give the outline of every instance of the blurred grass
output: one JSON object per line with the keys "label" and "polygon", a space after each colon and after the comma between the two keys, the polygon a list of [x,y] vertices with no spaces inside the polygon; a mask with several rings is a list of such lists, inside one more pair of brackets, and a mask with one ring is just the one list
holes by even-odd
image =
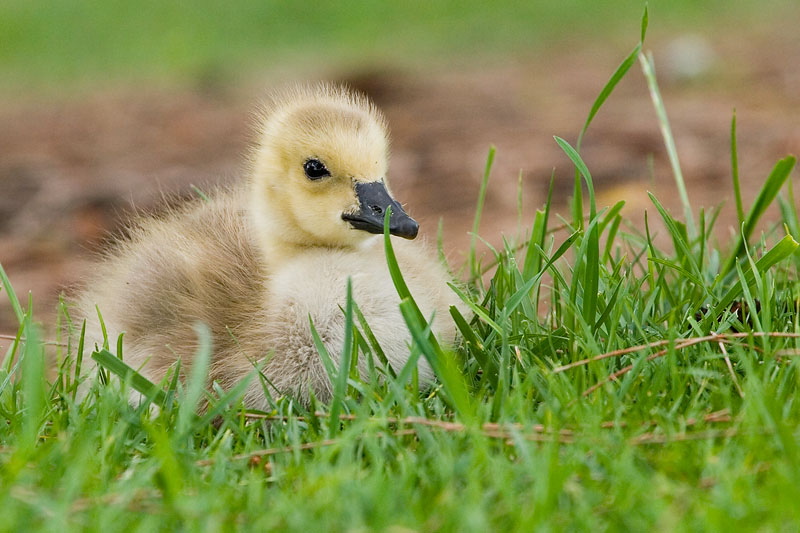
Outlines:
{"label": "blurred grass", "polygon": [[[46,88],[74,86],[98,80],[117,81],[146,78],[174,81],[196,80],[273,69],[388,64],[419,64],[461,58],[528,53],[565,40],[612,40],[618,29],[634,27],[643,3],[639,0],[508,1],[501,4],[474,0],[430,2],[415,0],[406,2],[334,1],[305,2],[196,0],[192,2],[64,0],[33,2],[26,0],[5,0],[0,3],[0,85]],[[760,2],[753,0],[653,0],[649,9],[665,27],[689,31],[706,28],[733,20],[751,23],[758,18],[779,17],[780,10],[795,3],[791,0]]]}

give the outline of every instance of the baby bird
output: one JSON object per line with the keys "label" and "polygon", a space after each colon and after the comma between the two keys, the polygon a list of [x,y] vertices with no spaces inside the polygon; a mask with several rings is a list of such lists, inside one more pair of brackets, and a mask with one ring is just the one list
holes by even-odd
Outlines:
{"label": "baby bird", "polygon": [[[134,224],[127,239],[117,242],[98,264],[78,300],[78,316],[87,320],[87,343],[103,344],[96,305],[111,338],[124,331],[124,361],[154,382],[159,383],[178,358],[184,375],[188,373],[198,346],[196,324],[201,321],[211,330],[213,351],[208,379],[228,389],[252,372],[255,364],[274,387],[268,394],[289,394],[307,403],[311,390],[322,402],[331,399],[332,387],[311,336],[311,320],[336,365],[343,346],[347,279],[351,279],[353,296],[394,370],[400,370],[409,359],[411,338],[398,308],[399,301],[386,265],[382,236],[385,210],[391,205],[390,233],[405,240],[391,239],[406,281],[425,317],[435,316],[431,327],[441,342],[454,344],[456,332],[449,315],[449,306],[457,304],[446,271],[421,243],[410,241],[418,235],[418,225],[394,198],[387,185],[388,139],[384,117],[365,97],[340,87],[317,85],[297,88],[275,95],[260,119],[260,138],[252,154],[249,177],[237,187],[213,193],[208,201],[195,200],[159,218],[141,218]],[[246,406],[262,410],[269,405],[260,379],[253,379],[245,395]],[[423,358],[418,363],[419,381],[429,384],[435,376]],[[363,376],[367,365],[358,361]]]}

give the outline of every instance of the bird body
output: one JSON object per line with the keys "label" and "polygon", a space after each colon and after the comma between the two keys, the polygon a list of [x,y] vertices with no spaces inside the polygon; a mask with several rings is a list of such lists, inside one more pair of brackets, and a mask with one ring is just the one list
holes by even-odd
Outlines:
{"label": "bird body", "polygon": [[[205,323],[211,332],[212,350],[209,379],[228,389],[252,372],[255,364],[274,387],[272,393],[291,394],[306,402],[311,391],[322,401],[329,399],[333,390],[311,335],[311,322],[337,365],[343,344],[347,279],[351,280],[353,297],[395,371],[401,369],[409,358],[411,338],[399,310],[399,300],[388,271],[381,235],[385,210],[391,205],[390,231],[406,239],[416,237],[417,225],[393,198],[386,187],[387,137],[383,118],[368,101],[345,90],[324,85],[299,89],[277,96],[262,118],[260,140],[253,152],[249,179],[238,186],[209,194],[210,200],[196,199],[159,217],[141,217],[129,230],[129,235],[105,253],[78,299],[78,315],[86,319],[88,342],[103,342],[96,308],[100,310],[107,330],[112,335],[124,332],[124,361],[158,383],[179,358],[186,374],[198,349],[197,322]],[[444,268],[421,243],[391,238],[408,286],[426,317],[434,316],[433,330],[445,344],[453,344],[456,334],[447,309],[457,303]],[[252,380],[244,397],[248,407],[265,408],[268,403],[260,380]],[[429,383],[434,376],[426,361],[420,360],[418,368],[421,383]],[[359,361],[363,376],[365,361]]]}

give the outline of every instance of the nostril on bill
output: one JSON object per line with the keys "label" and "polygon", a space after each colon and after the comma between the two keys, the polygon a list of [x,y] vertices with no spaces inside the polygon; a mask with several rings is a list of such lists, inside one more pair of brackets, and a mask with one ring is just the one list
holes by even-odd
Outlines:
{"label": "nostril on bill", "polygon": [[383,208],[377,205],[371,205],[370,208],[374,214],[378,215],[382,215],[383,213]]}

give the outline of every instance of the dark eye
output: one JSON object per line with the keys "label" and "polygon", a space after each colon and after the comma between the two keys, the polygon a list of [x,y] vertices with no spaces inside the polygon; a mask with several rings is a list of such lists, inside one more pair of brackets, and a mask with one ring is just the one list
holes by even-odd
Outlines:
{"label": "dark eye", "polygon": [[329,171],[321,161],[317,159],[310,159],[305,162],[303,166],[305,173],[308,178],[312,180],[316,180],[326,176],[331,175]]}

